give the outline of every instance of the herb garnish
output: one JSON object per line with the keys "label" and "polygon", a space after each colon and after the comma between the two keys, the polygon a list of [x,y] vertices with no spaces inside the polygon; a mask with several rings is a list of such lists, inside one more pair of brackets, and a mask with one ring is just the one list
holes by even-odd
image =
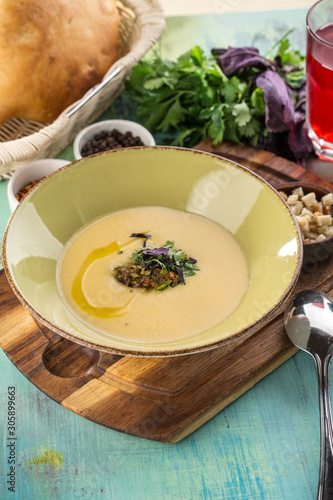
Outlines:
{"label": "herb garnish", "polygon": [[165,143],[180,146],[191,147],[206,139],[212,139],[214,145],[226,140],[242,143],[268,150],[290,159],[300,161],[312,151],[312,145],[307,136],[305,114],[305,74],[304,69],[305,57],[291,47],[287,32],[275,45],[267,56],[261,55],[256,47],[233,47],[212,49],[212,55],[206,55],[201,47],[197,46],[173,61],[162,59],[159,54],[155,53],[153,60],[143,59],[133,69],[129,79],[126,83],[127,94],[137,106],[137,117],[152,132],[163,131]]}
{"label": "herb garnish", "polygon": [[145,247],[146,243],[150,236],[142,233],[133,233],[131,237],[141,237],[145,238],[143,248],[135,250],[131,255],[133,262],[119,266],[114,270],[116,278],[122,283],[129,287],[137,287],[154,288],[160,291],[169,287],[173,287],[179,284],[185,284],[185,277],[194,276],[199,269],[196,265],[197,261],[193,258],[188,258],[184,250],[174,249],[174,242],[168,240],[163,247],[155,248]]}

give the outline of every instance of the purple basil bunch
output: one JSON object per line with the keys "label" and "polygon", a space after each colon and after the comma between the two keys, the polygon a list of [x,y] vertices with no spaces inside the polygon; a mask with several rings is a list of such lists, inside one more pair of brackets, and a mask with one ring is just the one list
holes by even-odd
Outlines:
{"label": "purple basil bunch", "polygon": [[307,135],[305,115],[305,101],[306,91],[304,78],[294,86],[288,82],[287,75],[300,68],[290,65],[283,65],[279,56],[272,60],[261,55],[255,47],[230,47],[226,49],[212,49],[218,64],[225,75],[229,78],[248,71],[254,86],[262,90],[265,103],[265,122],[268,132],[263,147],[277,154],[286,155],[286,151],[281,151],[281,149],[289,148],[292,156],[299,161],[312,152],[312,145]]}

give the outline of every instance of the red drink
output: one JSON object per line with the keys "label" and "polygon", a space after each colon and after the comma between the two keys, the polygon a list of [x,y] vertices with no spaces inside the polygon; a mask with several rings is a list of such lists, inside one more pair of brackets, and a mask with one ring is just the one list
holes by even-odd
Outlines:
{"label": "red drink", "polygon": [[307,28],[308,32],[307,45],[307,86],[308,90],[307,109],[307,116],[308,132],[316,152],[319,156],[328,159],[333,160],[333,0],[320,0],[309,9],[307,16]]}
{"label": "red drink", "polygon": [[[325,26],[316,31],[315,38],[310,32],[308,35],[307,58],[307,73],[308,95],[308,120],[313,132],[317,138],[333,144],[333,23]],[[319,38],[329,43],[326,44],[317,39]]]}

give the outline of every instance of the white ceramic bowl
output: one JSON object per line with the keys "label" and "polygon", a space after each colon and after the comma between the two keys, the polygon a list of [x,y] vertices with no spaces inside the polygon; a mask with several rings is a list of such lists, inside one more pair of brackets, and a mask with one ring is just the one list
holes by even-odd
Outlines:
{"label": "white ceramic bowl", "polygon": [[50,174],[70,162],[62,159],[40,159],[29,163],[15,172],[8,182],[7,191],[7,195],[11,211],[15,210],[19,203],[15,195],[25,186],[32,182],[37,181]]}
{"label": "white ceramic bowl", "polygon": [[155,140],[151,133],[143,126],[135,122],[127,120],[113,119],[115,120],[107,120],[94,123],[81,130],[74,139],[73,148],[74,156],[77,160],[82,158],[81,151],[83,146],[94,137],[94,136],[102,131],[110,131],[116,128],[119,132],[124,133],[128,131],[132,133],[134,137],[139,136],[145,146],[155,146]]}

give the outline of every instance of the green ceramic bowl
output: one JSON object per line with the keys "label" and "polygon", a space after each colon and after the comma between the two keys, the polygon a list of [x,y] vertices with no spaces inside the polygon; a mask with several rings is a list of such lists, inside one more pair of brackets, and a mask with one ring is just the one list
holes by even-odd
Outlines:
{"label": "green ceramic bowl", "polygon": [[[232,162],[210,154],[186,149],[163,147],[141,147],[108,152],[82,159],[60,169],[39,183],[26,197],[14,213],[6,229],[3,247],[3,258],[6,275],[17,297],[39,321],[55,332],[73,341],[96,349],[120,354],[142,356],[162,356],[186,354],[217,347],[258,329],[287,298],[297,281],[302,263],[302,242],[299,228],[291,211],[277,192],[265,181],[245,168]],[[251,277],[249,289],[236,311],[218,325],[192,337],[170,342],[139,343],[133,330],[131,340],[123,341],[89,327],[71,314],[61,298],[56,283],[56,265],[65,244],[78,229],[99,216],[116,210],[144,205],[172,207],[200,214],[221,224],[234,235],[247,254]],[[195,321],[195,315],[188,320]]]}

